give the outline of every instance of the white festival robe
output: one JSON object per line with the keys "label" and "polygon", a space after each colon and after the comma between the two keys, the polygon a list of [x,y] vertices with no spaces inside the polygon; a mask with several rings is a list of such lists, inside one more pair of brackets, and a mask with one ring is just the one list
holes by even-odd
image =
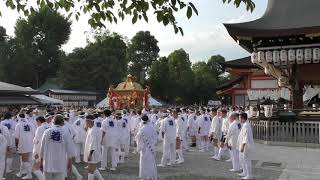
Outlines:
{"label": "white festival robe", "polygon": [[[101,146],[102,133],[99,128],[95,126],[89,129],[88,130],[87,135],[85,143],[84,156],[84,161],[90,163],[95,163],[95,164],[101,161],[102,157]],[[88,160],[89,155],[92,150],[94,151],[91,158],[91,161]]]}
{"label": "white festival robe", "polygon": [[139,173],[139,177],[142,179],[157,179],[157,171],[155,157],[155,146],[157,142],[157,135],[156,131],[154,127],[151,123],[146,123],[148,124],[144,124],[142,128],[138,131],[137,136],[135,137],[137,144],[137,149],[139,153],[140,151],[140,160]]}

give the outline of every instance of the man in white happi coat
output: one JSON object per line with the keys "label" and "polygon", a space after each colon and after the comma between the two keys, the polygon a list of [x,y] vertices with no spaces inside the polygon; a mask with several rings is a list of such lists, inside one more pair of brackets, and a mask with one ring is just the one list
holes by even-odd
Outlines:
{"label": "man in white happi coat", "polygon": [[119,151],[120,157],[120,162],[123,163],[124,163],[124,159],[129,155],[130,141],[130,130],[128,116],[122,114],[122,118],[120,113],[116,116],[118,117],[118,122],[117,120],[118,130],[120,135],[119,136],[119,145],[120,147]]}
{"label": "man in white happi coat", "polygon": [[81,152],[84,147],[85,139],[86,138],[85,123],[84,116],[85,118],[85,112],[80,112],[78,119],[73,123],[73,128],[75,132],[74,143],[75,141],[75,146],[76,158],[75,162],[78,163],[82,162],[81,161]]}
{"label": "man in white happi coat", "polygon": [[155,129],[153,125],[148,120],[148,116],[144,115],[142,117],[143,123],[142,128],[140,128],[135,138],[136,139],[138,152],[140,153],[139,172],[139,177],[143,180],[156,180],[157,178],[157,170],[155,158],[155,146],[157,142],[157,134]]}
{"label": "man in white happi coat", "polygon": [[[133,136],[134,138],[137,134],[139,130],[142,126],[142,122],[141,115],[142,117],[142,112],[141,110],[137,110],[137,114],[135,119],[131,119],[133,120],[132,126],[134,126],[130,129],[133,129]],[[134,154],[137,153],[137,149],[135,148],[133,152]],[[134,140],[135,142],[135,137]]]}
{"label": "man in white happi coat", "polygon": [[18,115],[19,121],[16,126],[15,131],[15,135],[16,143],[19,155],[21,156],[21,161],[20,170],[18,174],[17,173],[17,177],[22,177],[24,171],[28,174],[21,179],[32,179],[32,173],[31,156],[33,149],[33,140],[35,132],[35,127],[31,122],[27,120],[25,114],[21,113]]}
{"label": "man in white happi coat", "polygon": [[104,180],[104,179],[97,168],[97,164],[101,161],[102,156],[101,151],[101,144],[102,134],[100,128],[99,128],[94,125],[94,121],[95,117],[91,115],[87,115],[89,116],[86,116],[86,126],[88,130],[85,143],[84,156],[84,161],[87,162],[88,166],[88,180],[94,180],[94,177],[96,177],[100,180]]}
{"label": "man in white happi coat", "polygon": [[[76,154],[75,145],[74,145],[75,132],[72,125],[69,121],[70,121],[70,117],[69,114],[65,114],[64,117],[64,122],[63,129],[67,132],[66,135],[73,140],[70,142],[73,143],[72,147],[73,147],[74,154]],[[79,172],[76,167],[72,163],[72,173],[76,176],[77,180],[82,180],[83,177]],[[66,177],[68,176],[66,173]]]}
{"label": "man in white happi coat", "polygon": [[8,146],[7,141],[5,137],[2,133],[1,131],[0,133],[0,179],[4,178],[5,168],[6,164],[5,163],[7,148]]}
{"label": "man in white happi coat", "polygon": [[187,132],[189,136],[190,137],[192,142],[191,146],[194,147],[196,146],[196,142],[197,128],[196,121],[197,123],[197,117],[194,111],[195,110],[190,109],[189,112],[189,114],[187,122]]}
{"label": "man in white happi coat", "polygon": [[43,171],[45,176],[45,180],[61,180],[65,179],[65,172],[70,173],[72,168],[72,159],[75,155],[74,150],[72,146],[74,145],[70,136],[67,131],[63,129],[64,121],[64,117],[61,115],[55,115],[53,122],[53,126],[45,131],[41,141],[40,156],[43,166]]}
{"label": "man in white happi coat", "polygon": [[234,168],[230,169],[231,172],[235,172],[240,171],[239,156],[238,139],[241,128],[241,124],[239,120],[238,119],[238,114],[234,113],[233,112],[230,116],[230,121],[231,123],[228,131],[226,137],[225,144],[231,151],[232,167]]}
{"label": "man in white happi coat", "polygon": [[208,141],[208,136],[210,128],[211,123],[210,118],[206,113],[206,112],[203,108],[202,113],[203,114],[199,116],[197,120],[198,137],[200,138],[200,147],[199,145],[200,152],[204,152],[208,150],[209,140]]}
{"label": "man in white happi coat", "polygon": [[165,167],[166,165],[170,166],[175,164],[176,158],[176,124],[173,118],[167,113],[163,113],[163,115],[165,118],[161,124],[160,131],[163,141],[163,154],[161,160],[161,164],[157,165],[160,167]]}
{"label": "man in white happi coat", "polygon": [[30,122],[33,124],[35,130],[37,128],[37,124],[36,119],[37,115],[35,113],[37,112],[31,109],[28,109],[25,114],[25,118]]}
{"label": "man in white happi coat", "polygon": [[242,173],[238,175],[242,177],[242,179],[252,179],[252,164],[251,159],[252,161],[252,155],[254,147],[253,135],[251,125],[249,121],[248,122],[247,114],[245,113],[241,113],[239,117],[242,124],[243,124],[239,135],[238,142],[238,146],[240,150],[240,161],[242,164],[243,169],[243,173]]}
{"label": "man in white happi coat", "polygon": [[102,126],[102,122],[104,119],[102,117],[102,113],[101,112],[97,112],[93,114],[94,118],[95,118],[94,121],[94,126],[100,129]]}
{"label": "man in white happi coat", "polygon": [[102,131],[102,141],[101,143],[103,147],[102,156],[101,166],[99,170],[105,171],[107,167],[108,152],[112,153],[111,154],[111,166],[110,170],[115,171],[117,166],[118,160],[119,157],[117,152],[116,151],[117,148],[119,148],[119,135],[118,131],[117,122],[115,119],[113,119],[111,115],[113,113],[109,110],[105,110],[104,112],[105,118],[106,116],[105,120],[103,120],[101,129]]}
{"label": "man in white happi coat", "polygon": [[40,116],[36,118],[37,124],[38,122],[38,127],[35,132],[35,135],[33,141],[33,152],[32,156],[33,162],[33,172],[39,180],[44,180],[44,175],[40,169],[41,163],[40,155],[41,143],[43,135],[45,130],[49,128],[48,124],[46,123],[46,119],[42,116]]}
{"label": "man in white happi coat", "polygon": [[[6,149],[4,154],[3,159],[3,161],[1,157],[0,166],[0,176],[1,174],[0,178],[2,178],[4,175],[4,171],[6,164],[6,159],[5,161],[7,151],[13,142],[14,145],[13,141],[12,143],[12,138],[10,132],[7,127],[8,126],[5,126],[1,124],[0,125],[0,133],[4,138],[5,139],[2,145],[0,146],[6,146],[5,149]],[[2,154],[1,155],[2,157]]]}
{"label": "man in white happi coat", "polygon": [[8,147],[6,161],[6,173],[8,173],[12,172],[13,153],[14,152],[15,144],[15,137],[14,132],[15,134],[15,129],[17,122],[12,118],[12,114],[9,112],[8,112],[4,115],[4,119],[5,120],[1,121],[1,125],[6,126],[8,128],[10,135],[11,140],[8,143]]}
{"label": "man in white happi coat", "polygon": [[187,151],[189,150],[189,147],[187,141],[188,143],[188,136],[187,132],[188,122],[188,115],[185,108],[181,108],[181,111],[179,111],[180,113],[179,112],[179,117],[182,119],[184,127],[184,137],[182,137],[183,141],[181,142],[182,144],[183,149]]}
{"label": "man in white happi coat", "polygon": [[216,160],[219,161],[221,160],[221,156],[226,152],[228,152],[228,150],[226,146],[224,146],[225,138],[226,135],[229,128],[229,117],[227,116],[228,112],[224,109],[222,110],[221,111],[222,125],[221,129],[222,135],[220,141],[221,142],[220,145],[219,152],[217,157],[212,157]]}
{"label": "man in white happi coat", "polygon": [[176,124],[176,152],[178,156],[178,158],[177,163],[180,164],[184,163],[183,150],[183,142],[186,141],[185,137],[186,129],[186,125],[184,121],[181,119],[184,117],[180,117],[177,110],[174,110],[172,116]]}
{"label": "man in white happi coat", "polygon": [[220,116],[221,115],[221,111],[216,109],[212,109],[212,115],[213,119],[211,123],[210,132],[209,134],[211,142],[212,142],[214,150],[214,156],[210,157],[212,158],[216,158],[218,156],[219,150],[219,143],[221,139],[222,134],[221,130],[222,124],[222,120]]}

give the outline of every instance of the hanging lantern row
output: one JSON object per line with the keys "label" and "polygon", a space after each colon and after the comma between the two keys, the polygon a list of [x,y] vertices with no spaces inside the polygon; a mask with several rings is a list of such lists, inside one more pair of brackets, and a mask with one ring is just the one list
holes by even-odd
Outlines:
{"label": "hanging lantern row", "polygon": [[297,49],[283,50],[265,51],[253,52],[251,56],[251,60],[253,64],[265,63],[272,63],[276,66],[284,65],[299,64],[301,64],[320,63],[320,48],[307,48],[303,49]]}

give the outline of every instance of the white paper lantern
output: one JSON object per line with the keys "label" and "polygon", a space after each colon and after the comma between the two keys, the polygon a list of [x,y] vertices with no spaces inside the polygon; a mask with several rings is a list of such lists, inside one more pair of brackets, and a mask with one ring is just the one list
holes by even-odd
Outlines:
{"label": "white paper lantern", "polygon": [[273,64],[276,66],[280,66],[280,52],[276,50],[274,51],[273,52]]}
{"label": "white paper lantern", "polygon": [[320,61],[320,48],[314,48],[313,51],[313,63],[319,63]]}
{"label": "white paper lantern", "polygon": [[264,113],[265,117],[272,117],[272,113],[273,115],[272,110],[274,108],[270,105],[265,105],[264,108]]}
{"label": "white paper lantern", "polygon": [[280,52],[280,56],[281,64],[283,65],[287,65],[288,61],[288,56],[287,52],[288,54],[287,50],[281,50]]}
{"label": "white paper lantern", "polygon": [[258,54],[258,62],[261,63],[265,62],[265,53],[263,51],[259,51]]}
{"label": "white paper lantern", "polygon": [[272,63],[273,61],[272,55],[272,51],[267,51],[265,54],[265,58],[267,63]]}
{"label": "white paper lantern", "polygon": [[251,62],[254,64],[258,63],[258,57],[256,52],[253,52],[251,55]]}
{"label": "white paper lantern", "polygon": [[312,57],[312,49],[311,48],[308,48],[304,49],[304,62],[307,64],[311,63]]}
{"label": "white paper lantern", "polygon": [[304,52],[303,49],[297,49],[296,52],[296,60],[297,64],[303,64],[303,57],[304,59],[303,52]]}
{"label": "white paper lantern", "polygon": [[288,51],[288,58],[289,64],[295,64],[296,58],[295,50],[291,49]]}

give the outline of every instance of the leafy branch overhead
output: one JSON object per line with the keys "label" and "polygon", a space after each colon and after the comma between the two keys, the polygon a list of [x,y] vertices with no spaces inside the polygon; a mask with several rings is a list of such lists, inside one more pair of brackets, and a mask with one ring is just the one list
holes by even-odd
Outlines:
{"label": "leafy branch overhead", "polygon": [[[35,5],[31,0],[22,1],[18,0],[5,0],[5,3],[8,8],[15,10],[28,16],[33,13],[38,9],[47,6],[55,10],[61,10],[67,12],[68,17],[74,16],[78,20],[81,14],[89,14],[90,16],[88,22],[93,28],[100,27],[105,27],[105,22],[116,23],[120,20],[124,20],[126,18],[131,18],[134,25],[139,20],[149,21],[148,13],[154,13],[158,22],[163,24],[165,26],[172,25],[176,34],[179,32],[183,35],[183,29],[179,26],[175,16],[177,12],[185,11],[188,19],[190,19],[194,14],[198,15],[198,11],[194,4],[191,2],[183,0],[37,0]],[[246,5],[247,10],[253,11],[255,4],[250,0],[221,0],[225,3],[233,2],[238,8],[242,2]]]}

